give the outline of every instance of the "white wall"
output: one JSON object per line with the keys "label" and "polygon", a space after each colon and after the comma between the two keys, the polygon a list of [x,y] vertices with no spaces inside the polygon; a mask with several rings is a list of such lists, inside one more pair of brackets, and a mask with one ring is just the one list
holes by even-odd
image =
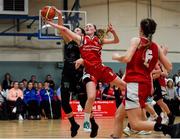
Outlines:
{"label": "white wall", "polygon": [[[148,6],[146,0],[138,0],[138,3],[136,3],[136,0],[110,0],[109,9],[110,7],[109,16],[110,22],[112,23],[119,36],[121,41],[120,44],[114,45],[110,45],[104,46],[104,49],[113,49],[122,51],[128,48],[129,44],[129,40],[133,37],[138,35],[139,23],[141,19],[147,17],[148,13]],[[180,44],[179,38],[180,34],[180,10],[175,7],[180,7],[180,3],[164,3],[160,0],[152,0],[153,4],[152,11],[152,15],[158,24],[157,31],[154,36],[154,40],[160,44],[168,46],[170,52],[172,51],[180,52],[179,48]],[[49,58],[43,58],[50,61],[56,61],[57,59],[61,59],[56,52],[62,54],[62,46],[57,46],[56,41],[40,41],[36,39],[28,40],[23,37],[0,37],[0,50],[1,50],[3,45],[20,46],[33,47],[41,49],[48,48],[50,47],[54,49],[48,53],[47,52],[45,56]],[[91,22],[97,25],[98,28],[106,28],[108,23],[107,0],[100,0],[96,1],[86,0],[80,0],[81,4],[81,10],[87,11],[88,22]],[[55,5],[60,8],[63,6],[62,1],[64,0],[29,0],[29,15],[38,15],[39,9],[46,5]],[[34,56],[34,59],[30,59],[29,56],[23,55],[19,55],[23,52],[28,55],[28,51],[25,49],[15,49],[16,53],[11,54],[13,60],[17,60],[21,59],[29,61],[33,60],[34,61],[38,61],[39,57]],[[104,51],[102,57],[104,62],[111,62],[112,51]],[[169,56],[172,62],[179,62],[180,57],[180,53],[176,54],[170,53]],[[9,60],[9,57],[2,51],[0,51],[0,56],[0,60]],[[2,22],[1,18],[0,23],[0,31],[4,29],[7,24],[6,22]],[[69,10],[72,7],[74,0],[69,0]],[[36,23],[37,25],[33,27],[30,31],[36,30],[38,23]],[[21,29],[27,31],[26,24]],[[39,53],[43,53],[43,50],[38,50],[34,50]],[[10,52],[12,48],[5,49]]]}

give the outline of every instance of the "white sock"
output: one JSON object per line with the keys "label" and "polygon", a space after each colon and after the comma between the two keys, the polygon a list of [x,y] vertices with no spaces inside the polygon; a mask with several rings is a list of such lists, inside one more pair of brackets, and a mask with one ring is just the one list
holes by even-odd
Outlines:
{"label": "white sock", "polygon": [[91,113],[85,113],[84,116],[84,123],[85,121],[90,122],[90,117]]}

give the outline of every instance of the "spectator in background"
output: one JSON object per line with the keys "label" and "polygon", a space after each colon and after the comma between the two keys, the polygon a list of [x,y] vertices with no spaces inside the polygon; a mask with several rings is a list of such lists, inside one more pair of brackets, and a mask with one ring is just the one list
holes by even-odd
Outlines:
{"label": "spectator in background", "polygon": [[8,103],[8,107],[10,111],[9,111],[11,115],[13,113],[17,115],[19,120],[23,120],[23,117],[25,108],[24,105],[25,107],[23,100],[23,94],[22,90],[19,89],[19,85],[18,81],[14,81],[14,85],[13,88],[10,89],[7,96]]}
{"label": "spectator in background", "polygon": [[7,73],[4,75],[4,79],[2,83],[2,87],[6,92],[7,88],[8,90],[11,88],[11,84],[12,82],[10,73]]}
{"label": "spectator in background", "polygon": [[105,88],[102,95],[103,95],[103,100],[114,100],[115,98],[114,93],[114,89],[109,83],[108,87]]}
{"label": "spectator in background", "polygon": [[176,89],[175,89],[173,80],[170,78],[168,79],[167,80],[167,95],[169,99],[175,99],[176,97]]}
{"label": "spectator in background", "polygon": [[30,81],[31,82],[33,83],[33,86],[36,81],[37,83],[36,79],[36,75],[32,75]]}
{"label": "spectator in background", "polygon": [[96,100],[102,100],[102,95],[105,88],[103,85],[103,83],[99,81],[97,85],[97,86],[96,90],[97,88],[96,92],[97,90],[96,95]]}
{"label": "spectator in background", "polygon": [[175,101],[177,97],[176,94],[176,89],[175,89],[173,80],[170,78],[168,79],[167,80],[167,96],[164,98],[168,99],[168,103],[172,113],[175,115],[176,107],[175,109],[176,105],[176,101]]}
{"label": "spectator in background", "polygon": [[177,100],[176,98],[177,104],[177,115],[180,116],[180,81],[177,83],[176,92]]}
{"label": "spectator in background", "polygon": [[54,91],[55,89],[55,84],[53,80],[52,79],[51,75],[47,75],[46,77],[46,81],[49,83],[49,87],[53,89]]}
{"label": "spectator in background", "polygon": [[180,80],[177,84],[176,91],[177,96],[180,101]]}
{"label": "spectator in background", "polygon": [[49,86],[49,84],[46,80],[44,83],[44,88],[40,91],[41,101],[41,107],[44,112],[46,118],[47,117],[48,119],[52,119],[56,116],[54,114],[55,112],[55,102],[53,98],[54,98],[54,93],[53,88],[52,90]]}
{"label": "spectator in background", "polygon": [[36,119],[40,120],[40,98],[39,98],[37,93],[35,89],[34,90],[32,82],[28,82],[28,87],[24,92],[24,101],[26,105],[27,111],[28,109],[28,119],[32,120]]}
{"label": "spectator in background", "polygon": [[27,80],[26,79],[22,79],[23,85],[24,83],[24,88],[27,88]]}
{"label": "spectator in background", "polygon": [[33,87],[37,92],[38,89],[38,82],[34,82]]}
{"label": "spectator in background", "polygon": [[42,82],[38,82],[37,93],[41,101],[40,91],[43,89],[43,83]]}
{"label": "spectator in background", "polygon": [[56,92],[56,94],[58,98],[58,99],[61,103],[61,87],[60,85]]}
{"label": "spectator in background", "polygon": [[0,83],[0,120],[7,120],[8,118],[7,107],[7,103],[5,95],[4,97],[5,92],[2,90],[2,86]]}
{"label": "spectator in background", "polygon": [[118,87],[114,86],[113,85],[115,99],[116,103],[116,107],[117,109],[120,105],[123,99],[123,96],[120,89]]}
{"label": "spectator in background", "polygon": [[14,87],[14,81],[12,81],[10,87],[10,89]]}
{"label": "spectator in background", "polygon": [[175,85],[177,85],[177,84],[180,80],[180,71],[179,69],[177,76],[175,76]]}
{"label": "spectator in background", "polygon": [[24,92],[26,89],[26,87],[25,87],[23,82],[21,81],[19,84],[19,89],[20,89]]}

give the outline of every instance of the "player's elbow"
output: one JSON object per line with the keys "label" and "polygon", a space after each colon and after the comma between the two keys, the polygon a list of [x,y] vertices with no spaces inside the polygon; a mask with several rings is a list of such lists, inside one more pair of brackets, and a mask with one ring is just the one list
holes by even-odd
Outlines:
{"label": "player's elbow", "polygon": [[120,41],[121,40],[117,39],[115,40],[114,41],[115,45],[116,44],[120,42]]}
{"label": "player's elbow", "polygon": [[173,67],[171,62],[168,67],[167,65],[166,71],[167,69],[167,72],[171,72]]}
{"label": "player's elbow", "polygon": [[130,62],[130,58],[129,58],[125,56],[124,58],[123,56],[122,62],[125,63],[129,63]]}

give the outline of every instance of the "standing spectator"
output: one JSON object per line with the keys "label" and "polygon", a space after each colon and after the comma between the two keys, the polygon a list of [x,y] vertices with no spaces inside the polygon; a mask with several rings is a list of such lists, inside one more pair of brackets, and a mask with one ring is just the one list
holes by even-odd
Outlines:
{"label": "standing spectator", "polygon": [[49,84],[46,80],[44,83],[44,88],[40,91],[41,101],[41,105],[42,111],[43,109],[45,113],[45,117],[49,118],[47,119],[52,119],[54,118],[55,102],[53,98],[54,98],[54,92],[49,86]]}
{"label": "standing spectator", "polygon": [[2,87],[6,92],[7,88],[8,90],[11,88],[11,84],[12,82],[10,73],[7,73],[4,75],[4,79],[2,83]]}
{"label": "standing spectator", "polygon": [[25,108],[24,105],[23,98],[23,94],[22,90],[19,89],[19,86],[18,81],[14,81],[14,85],[13,88],[10,89],[7,96],[8,104],[10,114],[14,113],[15,114],[17,115],[19,120],[23,120],[23,116]]}
{"label": "standing spectator", "polygon": [[175,89],[173,80],[170,78],[167,80],[167,98],[166,96],[167,100],[168,98],[169,106],[173,114],[175,114],[176,108],[175,110],[176,102],[175,101],[177,97],[176,94],[176,89]]}
{"label": "standing spectator", "polygon": [[52,81],[52,76],[51,75],[47,75],[46,77],[46,81],[49,83],[49,87],[53,89],[54,91],[55,88],[55,84],[53,80]]}
{"label": "standing spectator", "polygon": [[33,86],[36,81],[37,83],[36,79],[36,75],[31,75],[30,83],[31,81],[33,84]]}
{"label": "standing spectator", "polygon": [[24,101],[26,105],[28,112],[28,119],[34,120],[35,119],[40,119],[40,98],[39,98],[37,93],[35,89],[34,90],[32,82],[28,82],[28,87],[24,92]]}

